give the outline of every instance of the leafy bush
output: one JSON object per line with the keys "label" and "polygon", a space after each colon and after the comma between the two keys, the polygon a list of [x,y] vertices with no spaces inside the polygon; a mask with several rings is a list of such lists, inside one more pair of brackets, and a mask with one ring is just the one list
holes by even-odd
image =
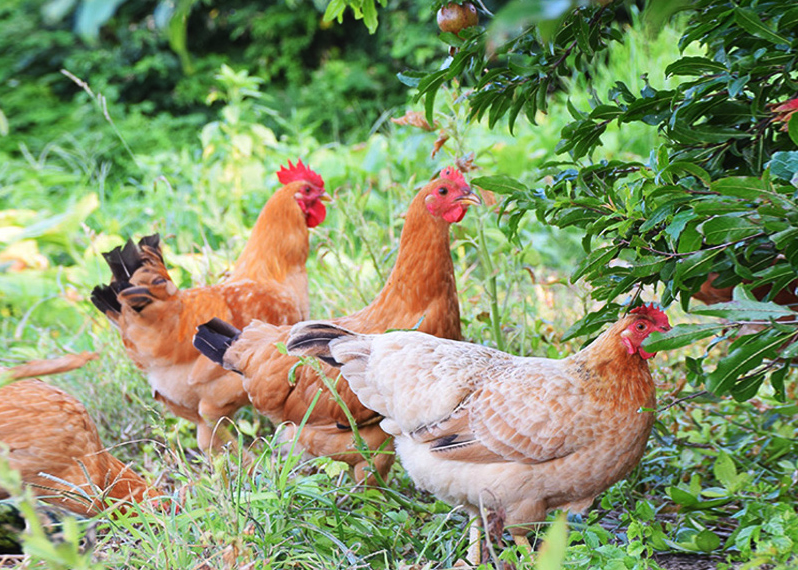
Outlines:
{"label": "leafy bush", "polygon": [[[664,306],[678,300],[684,309],[690,308],[691,298],[709,280],[715,288],[735,287],[734,302],[691,310],[693,314],[725,318],[726,324],[684,324],[649,344],[652,350],[674,349],[713,335],[729,347],[713,371],[704,370],[705,355],[689,361],[689,379],[719,394],[729,393],[742,400],[752,397],[767,376],[781,399],[791,359],[798,354],[798,316],[791,307],[773,303],[780,290],[795,295],[798,269],[798,203],[795,198],[795,173],[798,169],[798,118],[794,118],[798,56],[792,46],[798,45],[798,10],[777,2],[702,0],[683,9],[689,18],[679,45],[682,50],[703,48],[701,55],[684,55],[669,64],[665,72],[679,80],[672,88],[659,88],[643,76],[638,87],[619,81],[605,93],[592,92],[588,110],[569,104],[572,121],[563,128],[557,150],[565,159],[547,164],[538,174],[546,183],[536,188],[531,174],[520,181],[505,176],[477,178],[474,183],[508,196],[503,206],[510,212],[506,230],[513,237],[523,215],[532,210],[543,223],[584,230],[583,247],[588,254],[571,275],[572,282],[582,277],[593,286],[592,298],[605,303],[570,329],[566,337],[592,333],[607,322],[615,320],[624,303],[636,302],[647,286],[658,286]],[[551,90],[573,71],[590,75],[613,43],[623,41],[624,33],[613,21],[623,2],[616,0],[566,9],[556,19],[538,10],[537,26],[498,44],[507,22],[500,12],[492,25],[440,36],[457,50],[440,71],[404,73],[405,81],[417,87],[417,99],[424,97],[428,118],[433,112],[436,93],[445,82],[457,78],[475,85],[467,100],[472,118],[486,117],[491,127],[505,116],[511,129],[522,114],[535,123],[537,111],[547,109]],[[656,126],[662,138],[647,160],[591,160],[611,124],[622,130],[636,123]],[[504,8],[512,14],[520,2]]]}

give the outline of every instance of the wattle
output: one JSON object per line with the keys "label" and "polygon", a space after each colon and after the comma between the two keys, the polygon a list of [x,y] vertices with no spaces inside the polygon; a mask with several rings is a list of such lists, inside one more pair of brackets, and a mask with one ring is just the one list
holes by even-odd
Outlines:
{"label": "wattle", "polygon": [[322,223],[326,216],[326,208],[323,202],[317,201],[305,209],[306,224],[310,228],[315,227]]}
{"label": "wattle", "polygon": [[464,217],[468,208],[457,205],[452,208],[448,210],[443,214],[443,218],[450,223],[459,223]]}

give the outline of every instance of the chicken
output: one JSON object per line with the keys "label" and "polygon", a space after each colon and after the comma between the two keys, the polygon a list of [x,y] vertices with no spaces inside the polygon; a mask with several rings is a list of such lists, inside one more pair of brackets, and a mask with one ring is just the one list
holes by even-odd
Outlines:
{"label": "chicken", "polygon": [[[65,508],[78,514],[91,516],[105,510],[108,498],[122,510],[126,509],[120,502],[140,502],[163,494],[156,489],[149,488],[144,479],[108,452],[100,441],[96,426],[81,403],[65,392],[38,379],[24,379],[0,387],[0,455],[7,455],[10,467],[20,472],[23,483],[31,487],[34,493],[51,504]],[[0,487],[0,499],[9,497],[9,492]]]}
{"label": "chicken", "polygon": [[396,453],[413,481],[449,504],[463,505],[476,516],[481,505],[502,513],[517,543],[528,545],[526,535],[532,524],[543,521],[547,512],[559,508],[581,511],[589,507],[596,496],[629,473],[641,458],[654,421],[655,387],[646,360],[653,356],[640,345],[651,332],[669,330],[668,316],[652,305],[635,308],[582,351],[561,360],[514,356],[484,346],[436,338],[420,332],[393,332],[381,335],[357,334],[332,323],[310,322],[295,324],[285,346],[290,354],[315,356],[338,367],[361,402],[383,416],[382,429],[395,436]]}
{"label": "chicken", "polygon": [[[448,167],[417,193],[408,210],[395,265],[384,287],[373,302],[362,310],[335,320],[340,325],[370,332],[415,328],[442,338],[461,339],[459,307],[449,237],[450,224],[461,221],[469,206],[481,203],[459,171],[452,167]],[[276,345],[287,340],[291,326],[277,326],[256,322],[241,331],[217,319],[199,328],[194,342],[196,347],[215,361],[244,375],[243,385],[255,408],[276,424],[287,423],[284,439],[290,441],[294,435],[293,427],[300,424],[319,391],[325,392],[315,404],[298,438],[298,445],[311,456],[330,456],[351,466],[358,481],[363,481],[368,463],[355,449],[350,424],[345,413],[330,393],[326,393],[323,382],[314,370],[307,367],[298,368],[293,381],[288,376],[298,359],[280,353]],[[379,427],[379,416],[362,405],[343,382],[336,388],[357,424],[359,433],[372,451],[385,445],[384,451],[392,451],[388,437]],[[374,466],[383,477],[393,462],[393,453],[379,453],[374,459]],[[334,378],[338,372],[327,367],[325,374]]]}
{"label": "chicken", "polygon": [[91,300],[119,330],[128,355],[147,376],[156,399],[162,402],[176,415],[197,424],[198,445],[204,451],[218,449],[225,443],[233,443],[226,427],[217,425],[249,402],[239,375],[226,371],[200,354],[191,344],[196,326],[217,315],[242,328],[256,318],[278,325],[291,324],[309,316],[308,280],[305,266],[309,251],[309,229],[324,221],[326,196],[323,179],[300,161],[278,171],[278,178],[283,185],[267,202],[260,214],[247,243],[228,277],[220,284],[179,290],[170,277],[164,264],[158,234],[143,238],[137,247],[131,242],[104,255],[114,275],[110,285],[94,287]]}

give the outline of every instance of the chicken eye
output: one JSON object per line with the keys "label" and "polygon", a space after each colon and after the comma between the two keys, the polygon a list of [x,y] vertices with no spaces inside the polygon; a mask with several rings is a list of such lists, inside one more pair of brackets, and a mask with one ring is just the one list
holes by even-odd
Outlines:
{"label": "chicken eye", "polygon": [[641,332],[645,331],[647,329],[647,325],[643,322],[638,322],[636,326],[636,329]]}
{"label": "chicken eye", "polygon": [[312,191],[311,190],[310,186],[306,186],[303,188],[303,192],[307,194],[308,194]]}
{"label": "chicken eye", "polygon": [[448,188],[444,187],[439,187],[437,191],[439,195],[444,196],[448,194]]}

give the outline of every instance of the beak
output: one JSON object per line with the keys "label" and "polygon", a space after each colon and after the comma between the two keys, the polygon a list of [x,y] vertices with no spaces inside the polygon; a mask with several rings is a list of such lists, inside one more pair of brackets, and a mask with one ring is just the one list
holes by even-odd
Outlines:
{"label": "beak", "polygon": [[330,202],[332,201],[332,197],[329,194],[325,193],[323,194],[321,194],[318,199],[323,202]]}
{"label": "beak", "polygon": [[462,204],[469,205],[478,206],[482,205],[482,201],[478,195],[469,189],[468,193],[465,194],[455,199],[454,201]]}

